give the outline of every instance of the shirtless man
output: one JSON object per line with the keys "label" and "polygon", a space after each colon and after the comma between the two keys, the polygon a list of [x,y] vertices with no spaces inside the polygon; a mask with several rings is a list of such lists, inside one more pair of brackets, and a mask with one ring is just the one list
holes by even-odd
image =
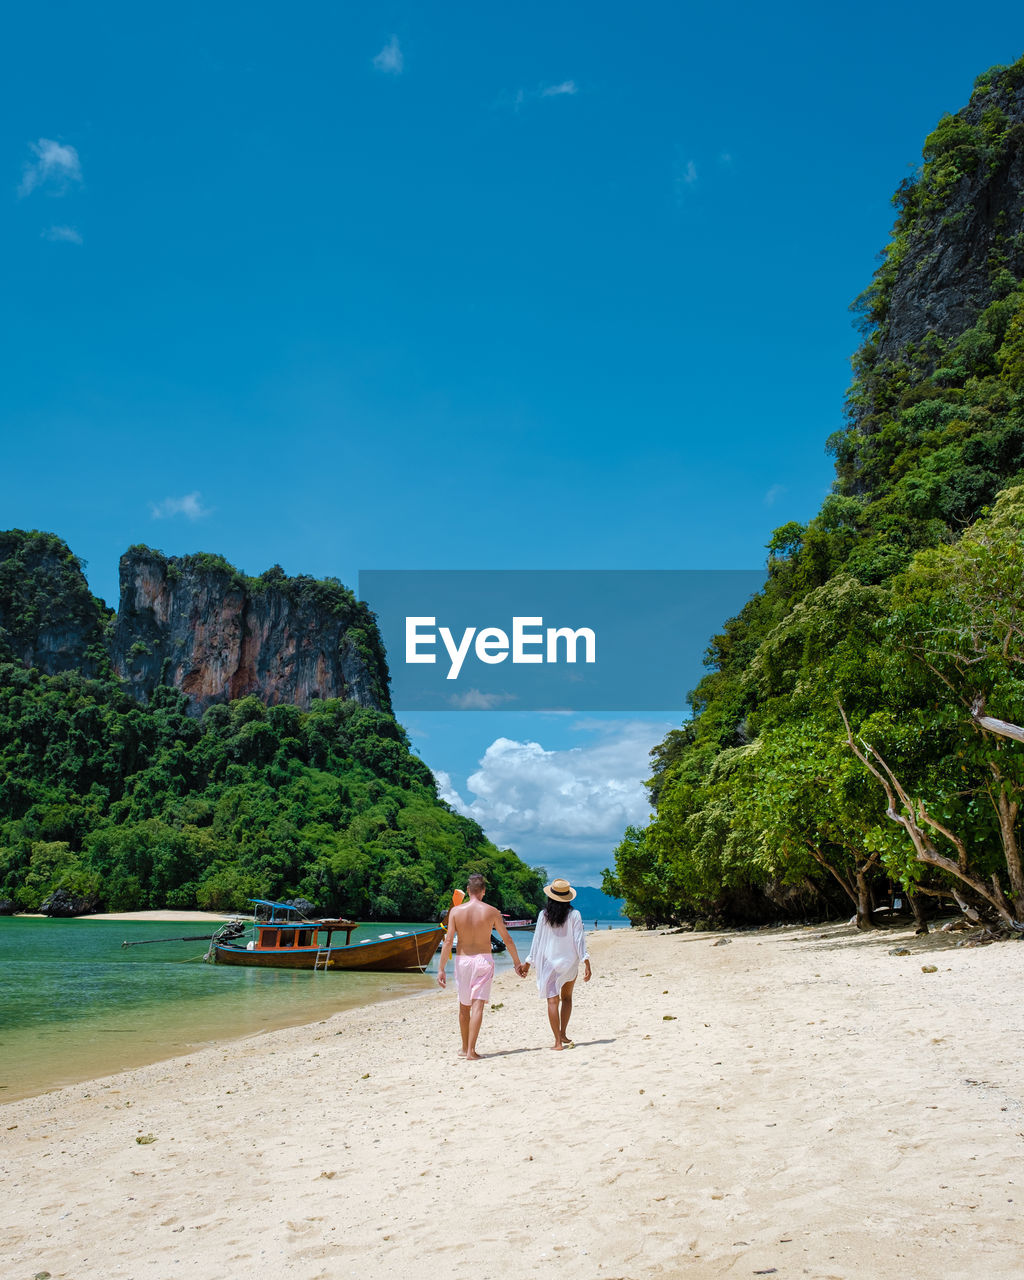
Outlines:
{"label": "shirtless man", "polygon": [[517,951],[499,911],[482,901],[487,885],[483,875],[476,873],[469,876],[467,884],[468,901],[451,909],[439,964],[437,981],[442,988],[446,987],[445,969],[457,936],[458,948],[455,958],[455,974],[459,1000],[459,1022],[462,1044],[459,1056],[471,1061],[480,1059],[476,1046],[485,1004],[489,998],[494,972],[494,963],[491,951],[491,932],[496,929],[509,950],[517,974],[522,977],[522,968]]}

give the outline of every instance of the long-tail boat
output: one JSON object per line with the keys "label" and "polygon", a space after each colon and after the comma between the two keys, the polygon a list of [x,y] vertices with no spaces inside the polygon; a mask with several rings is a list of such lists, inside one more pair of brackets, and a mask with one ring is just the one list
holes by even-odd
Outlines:
{"label": "long-tail boat", "polygon": [[533,930],[536,926],[536,920],[527,918],[515,919],[503,911],[502,915],[505,926],[509,930]]}
{"label": "long-tail boat", "polygon": [[[206,959],[212,963],[261,967],[290,968],[330,971],[423,971],[433,957],[446,931],[438,926],[409,929],[396,928],[353,942],[351,934],[365,927],[344,918],[306,919],[294,908],[286,904],[254,899],[253,937],[247,942],[234,941],[214,935]],[[334,942],[334,936],[344,933],[344,942]]]}

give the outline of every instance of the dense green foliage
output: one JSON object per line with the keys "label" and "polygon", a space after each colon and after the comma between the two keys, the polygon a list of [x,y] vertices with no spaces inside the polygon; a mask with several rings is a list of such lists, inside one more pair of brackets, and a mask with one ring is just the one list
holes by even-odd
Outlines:
{"label": "dense green foliage", "polygon": [[58,642],[70,633],[78,633],[76,660],[95,674],[110,674],[111,666],[103,645],[105,628],[111,616],[105,605],[90,593],[82,571],[82,564],[61,539],[48,532],[16,530],[0,531],[0,662],[21,660],[38,649],[41,636]]}
{"label": "dense green foliage", "polygon": [[512,851],[495,849],[477,825],[439,802],[429,769],[409,752],[406,734],[391,716],[342,700],[321,700],[307,713],[287,704],[267,708],[255,697],[209,708],[200,722],[185,713],[186,699],[172,689],[159,688],[148,708],[136,704],[113,682],[86,679],[74,672],[51,677],[11,663],[0,666],[0,894],[13,898],[21,909],[34,909],[59,886],[114,910],[162,907],[236,909],[250,897],[307,897],[319,906],[366,919],[433,919],[470,871],[481,870],[490,882],[489,900],[517,915],[532,914],[542,900],[542,873],[527,868]]}
{"label": "dense green foliage", "polygon": [[1024,128],[989,103],[1024,83],[1024,61],[979,79],[970,119],[946,117],[926,142],[922,172],[897,193],[899,221],[875,281],[860,302],[868,333],[856,360],[848,428],[831,439],[838,480],[815,519],[778,528],[769,543],[767,586],[710,644],[707,675],[690,697],[693,719],[656,748],[650,790],[656,814],[647,830],[628,830],[603,887],[626,898],[628,914],[653,921],[710,913],[729,918],[764,918],[846,904],[867,924],[874,896],[895,884],[922,893],[955,893],[967,907],[1007,923],[1024,915],[1024,888],[1017,849],[1024,746],[986,730],[978,714],[1020,722],[1024,713],[1024,363],[1024,288],[997,258],[989,263],[992,301],[954,339],[935,335],[883,362],[878,355],[904,258],[949,222],[941,215],[965,176],[998,168],[1024,152]]}

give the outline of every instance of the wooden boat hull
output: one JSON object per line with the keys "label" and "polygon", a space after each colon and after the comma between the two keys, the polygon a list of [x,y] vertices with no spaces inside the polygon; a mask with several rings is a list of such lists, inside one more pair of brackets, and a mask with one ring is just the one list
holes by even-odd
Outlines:
{"label": "wooden boat hull", "polygon": [[340,971],[369,971],[396,972],[425,969],[445,936],[444,928],[422,930],[387,939],[375,939],[322,949],[316,947],[300,948],[256,948],[220,943],[213,945],[214,963],[255,967]]}

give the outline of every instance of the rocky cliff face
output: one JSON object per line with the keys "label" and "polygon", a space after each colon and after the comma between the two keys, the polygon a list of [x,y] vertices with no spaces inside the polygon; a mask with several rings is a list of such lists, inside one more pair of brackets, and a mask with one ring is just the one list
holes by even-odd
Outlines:
{"label": "rocky cliff face", "polygon": [[139,700],[148,701],[158,684],[169,684],[186,694],[196,715],[214,703],[255,695],[267,704],[288,703],[307,709],[315,699],[344,698],[390,713],[387,669],[372,613],[339,583],[287,577],[278,567],[257,579],[246,579],[219,557],[209,556],[170,558],[140,546],[123,555],[120,565],[120,604],[110,650],[115,671]]}
{"label": "rocky cliff face", "polygon": [[116,616],[89,591],[80,563],[64,542],[52,534],[14,530],[0,533],[0,662],[15,662],[50,675],[76,670],[89,677],[118,677],[139,701],[148,702],[158,685],[167,684],[188,695],[190,711],[199,716],[210,704],[255,695],[267,704],[288,703],[307,709],[316,699],[343,698],[390,713],[389,676],[373,613],[337,581],[287,576],[278,566],[257,578],[246,578],[220,557],[205,554],[172,559],[144,547],[132,548],[120,562],[120,607]]}
{"label": "rocky cliff face", "polygon": [[955,339],[975,322],[980,312],[1024,277],[1024,62],[995,68],[979,78],[969,104],[955,115],[945,117],[925,142],[921,173],[902,185],[894,201],[901,211],[881,269],[861,301],[868,323],[876,327],[873,357],[879,362],[894,361],[923,350],[923,363],[928,364],[928,342]]}
{"label": "rocky cliff face", "polygon": [[14,661],[51,675],[75,669],[93,677],[110,670],[103,647],[105,627],[110,614],[102,602],[91,595],[79,561],[61,539],[51,534],[34,531],[11,530],[0,532],[0,661]]}

